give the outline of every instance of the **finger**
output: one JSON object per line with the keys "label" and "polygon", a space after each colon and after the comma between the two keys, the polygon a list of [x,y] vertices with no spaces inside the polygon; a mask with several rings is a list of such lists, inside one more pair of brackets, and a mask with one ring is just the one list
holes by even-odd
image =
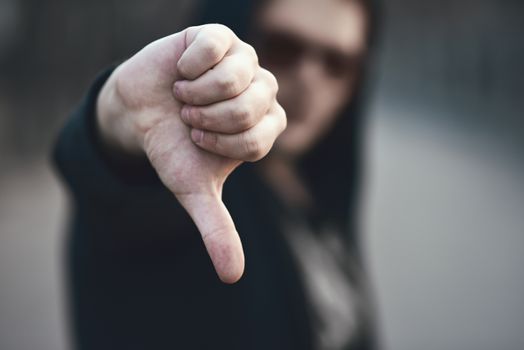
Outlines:
{"label": "finger", "polygon": [[264,80],[256,77],[252,84],[241,94],[234,98],[206,106],[197,106],[185,105],[181,110],[181,119],[188,125],[194,128],[222,133],[239,133],[249,129],[258,123],[261,119],[268,111],[275,98],[277,90],[276,83],[268,83]]}
{"label": "finger", "polygon": [[224,134],[194,129],[191,130],[191,138],[196,145],[208,151],[228,158],[246,161],[256,161],[261,159],[268,153],[279,134],[285,129],[286,123],[285,113],[280,105],[276,104],[273,110],[263,118],[260,122],[250,129],[238,134]]}
{"label": "finger", "polygon": [[202,238],[215,269],[220,279],[226,283],[236,283],[241,277],[244,270],[244,256],[241,242],[232,219],[227,209],[218,195],[206,194],[193,194],[191,195],[177,195],[177,198],[187,211],[195,223],[201,234]]}
{"label": "finger", "polygon": [[179,73],[186,79],[192,80],[198,77],[221,61],[233,44],[235,36],[231,30],[223,25],[214,24],[188,28],[185,32],[185,41],[186,49],[178,61],[177,66]]}
{"label": "finger", "polygon": [[235,54],[223,58],[214,68],[209,70],[195,80],[189,80],[177,81],[174,85],[175,93],[175,97],[183,102],[192,105],[206,105],[226,100],[237,96],[247,89],[252,81],[255,74],[256,62],[256,56],[250,56],[243,54]]}

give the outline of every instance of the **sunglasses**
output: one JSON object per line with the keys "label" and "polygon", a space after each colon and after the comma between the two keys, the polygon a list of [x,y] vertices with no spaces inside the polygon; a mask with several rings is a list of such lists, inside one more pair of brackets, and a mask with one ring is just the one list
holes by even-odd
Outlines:
{"label": "sunglasses", "polygon": [[265,63],[273,67],[290,68],[299,64],[302,59],[309,55],[317,60],[322,64],[324,72],[330,77],[342,79],[356,75],[360,71],[362,58],[361,55],[350,55],[331,48],[309,43],[302,39],[291,34],[279,32],[258,33],[258,51],[261,58]]}

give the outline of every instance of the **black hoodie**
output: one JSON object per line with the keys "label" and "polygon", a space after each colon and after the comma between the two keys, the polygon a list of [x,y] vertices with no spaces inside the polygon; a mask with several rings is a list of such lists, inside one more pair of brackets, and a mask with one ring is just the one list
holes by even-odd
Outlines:
{"label": "black hoodie", "polygon": [[[224,200],[233,217],[242,240],[246,257],[245,275],[236,285],[225,285],[218,280],[196,228],[189,217],[173,196],[161,183],[150,166],[145,164],[139,173],[129,174],[128,169],[110,161],[99,146],[95,128],[94,108],[97,94],[110,73],[111,68],[98,77],[60,134],[54,153],[56,165],[70,189],[74,206],[67,243],[67,266],[73,339],[77,349],[314,349],[315,342],[310,307],[297,265],[283,236],[278,217],[282,205],[249,164],[243,165],[230,176],[224,188]],[[354,254],[358,254],[350,207],[356,195],[359,155],[360,116],[357,112],[358,103],[352,103],[345,112],[351,114],[351,118],[339,118],[341,124],[332,130],[335,137],[328,138],[302,161],[303,173],[310,183],[321,210],[315,214],[316,220],[334,222],[343,228],[343,235]],[[209,2],[203,21],[224,23],[240,33],[246,33],[250,2],[236,0],[227,2]],[[369,315],[358,321],[363,324],[350,349],[374,349],[374,334]],[[323,168],[330,171],[318,173]]]}

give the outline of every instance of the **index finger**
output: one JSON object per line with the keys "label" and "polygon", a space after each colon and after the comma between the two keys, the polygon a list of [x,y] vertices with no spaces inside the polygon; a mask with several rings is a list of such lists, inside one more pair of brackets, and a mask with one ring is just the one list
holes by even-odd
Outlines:
{"label": "index finger", "polygon": [[233,32],[225,26],[217,24],[200,26],[187,28],[185,32],[185,41],[186,49],[178,61],[177,66],[179,72],[185,79],[194,80],[220,62],[228,52],[233,44],[235,36]]}

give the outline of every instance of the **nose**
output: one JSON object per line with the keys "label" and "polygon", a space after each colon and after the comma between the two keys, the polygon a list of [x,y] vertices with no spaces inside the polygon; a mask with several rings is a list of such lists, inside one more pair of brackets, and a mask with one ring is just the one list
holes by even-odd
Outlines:
{"label": "nose", "polygon": [[298,61],[295,67],[295,75],[298,82],[302,85],[309,90],[317,87],[320,83],[324,75],[324,71],[321,60],[316,55],[310,53],[303,56]]}

